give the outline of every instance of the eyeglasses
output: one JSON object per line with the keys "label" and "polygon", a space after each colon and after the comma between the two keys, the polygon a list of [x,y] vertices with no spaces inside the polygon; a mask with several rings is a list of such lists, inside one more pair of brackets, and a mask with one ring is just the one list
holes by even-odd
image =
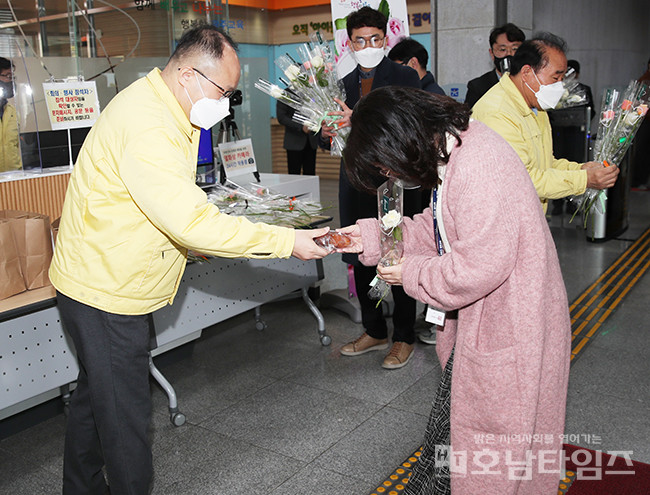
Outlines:
{"label": "eyeglasses", "polygon": [[500,58],[507,56],[513,56],[516,52],[519,46],[520,45],[503,46],[502,44],[501,46],[494,47],[492,51],[494,55]]}
{"label": "eyeglasses", "polygon": [[381,47],[385,38],[378,35],[373,35],[369,37],[358,37],[352,40],[352,44],[358,49],[362,49],[368,46],[375,48]]}
{"label": "eyeglasses", "polygon": [[13,80],[13,73],[10,71],[6,73],[0,73],[0,78],[5,79],[11,81]]}
{"label": "eyeglasses", "polygon": [[223,98],[229,98],[234,94],[235,90],[230,90],[226,91],[220,86],[209,78],[204,74],[196,68],[192,67],[192,69],[203,77],[219,89],[222,93]]}

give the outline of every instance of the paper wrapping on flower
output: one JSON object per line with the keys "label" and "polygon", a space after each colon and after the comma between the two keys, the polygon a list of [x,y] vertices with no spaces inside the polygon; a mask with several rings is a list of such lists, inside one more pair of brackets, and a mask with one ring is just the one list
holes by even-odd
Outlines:
{"label": "paper wrapping on flower", "polygon": [[[280,78],[286,89],[261,78],[255,84],[256,88],[295,109],[293,120],[315,133],[319,132],[323,124],[336,127],[340,116],[332,116],[328,113],[342,110],[334,100],[335,97],[344,102],[346,97],[342,82],[338,80],[334,60],[334,55],[328,42],[324,41],[319,31],[310,36],[311,42],[301,45],[298,49],[300,63],[287,54],[282,55],[274,61],[285,77]],[[349,128],[341,128],[332,140],[330,153],[334,156],[342,156],[345,140],[349,134]]]}
{"label": "paper wrapping on flower", "polygon": [[[594,146],[594,160],[602,163],[606,166],[619,166],[629,148],[636,133],[648,110],[648,100],[649,94],[647,84],[632,80],[619,101],[619,91],[612,89],[606,89],[602,99],[597,137]],[[606,207],[606,194],[604,190],[588,189],[583,195],[570,197],[570,200],[576,203],[578,207],[572,219],[580,212],[583,216],[583,220],[585,228],[593,208],[602,214]]]}
{"label": "paper wrapping on flower", "polygon": [[[381,258],[378,265],[391,266],[399,263],[403,255],[404,250],[402,233],[403,211],[403,187],[401,181],[389,180],[379,187],[377,192]],[[378,300],[377,307],[390,290],[390,284],[376,276],[371,283],[371,288],[368,293],[369,299]]]}

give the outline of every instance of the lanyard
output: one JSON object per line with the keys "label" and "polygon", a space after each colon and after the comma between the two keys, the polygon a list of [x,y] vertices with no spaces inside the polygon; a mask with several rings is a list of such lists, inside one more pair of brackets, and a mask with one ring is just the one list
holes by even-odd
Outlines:
{"label": "lanyard", "polygon": [[437,186],[432,192],[432,206],[433,218],[434,234],[438,255],[441,256],[444,254],[444,247],[439,229],[437,217],[437,195],[438,191]]}

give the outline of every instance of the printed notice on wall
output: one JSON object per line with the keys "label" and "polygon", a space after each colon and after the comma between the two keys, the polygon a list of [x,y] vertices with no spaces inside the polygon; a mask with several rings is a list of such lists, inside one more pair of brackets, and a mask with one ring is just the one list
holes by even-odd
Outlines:
{"label": "printed notice on wall", "polygon": [[44,94],[52,129],[57,130],[88,127],[92,126],[99,116],[100,109],[95,81],[71,81],[69,82],[51,82],[43,83]]}
{"label": "printed notice on wall", "polygon": [[257,168],[253,150],[252,142],[249,138],[241,140],[219,144],[218,147],[226,175],[226,177],[230,178],[244,174],[257,172]]}

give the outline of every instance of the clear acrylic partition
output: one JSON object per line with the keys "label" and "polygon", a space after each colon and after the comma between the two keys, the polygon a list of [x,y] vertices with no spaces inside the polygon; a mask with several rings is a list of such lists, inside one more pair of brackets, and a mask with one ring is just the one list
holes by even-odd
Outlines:
{"label": "clear acrylic partition", "polygon": [[269,57],[270,53],[268,28],[269,22],[267,10],[223,5],[224,16],[216,23],[226,29],[239,46],[239,53],[241,68],[241,76],[239,85],[243,98],[242,105],[235,107],[235,120],[242,138],[252,138],[257,165],[260,172],[272,172],[270,121],[271,115],[271,98],[254,87],[254,83],[260,78],[269,79]]}
{"label": "clear acrylic partition", "polygon": [[[115,94],[155,67],[163,68],[177,41],[187,29],[203,23],[211,23],[225,29],[240,46],[242,105],[233,108],[241,137],[252,137],[260,171],[271,171],[270,118],[269,98],[252,87],[258,77],[268,78],[268,13],[263,9],[230,6],[211,1],[185,1],[137,0],[130,2],[117,2],[110,0],[11,0],[16,19],[11,13],[6,0],[0,0],[0,56],[13,60],[15,93],[13,100],[16,110],[23,167],[35,171],[70,165],[67,131],[52,131],[41,85],[48,80],[79,77],[96,82],[101,110],[105,108]],[[74,160],[88,129],[70,131]]]}

